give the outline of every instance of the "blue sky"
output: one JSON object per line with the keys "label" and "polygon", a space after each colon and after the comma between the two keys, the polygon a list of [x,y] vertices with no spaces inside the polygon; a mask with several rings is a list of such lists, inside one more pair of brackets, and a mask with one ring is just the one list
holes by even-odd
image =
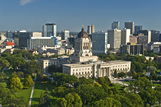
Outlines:
{"label": "blue sky", "polygon": [[96,31],[106,31],[111,28],[111,23],[114,21],[120,21],[122,29],[124,25],[124,22],[129,21],[134,21],[135,25],[143,25],[143,28],[146,29],[153,30],[157,30],[161,31],[161,0],[0,0],[0,31],[5,31],[9,30],[13,31],[16,30],[25,29],[28,31],[41,31],[42,29],[42,25],[46,22],[52,22],[57,24],[57,28],[59,32],[60,31],[64,29],[67,29],[71,31],[75,31],[77,32],[81,30],[82,23],[83,24],[86,30],[87,27],[85,26],[89,25],[94,24],[96,29]]}

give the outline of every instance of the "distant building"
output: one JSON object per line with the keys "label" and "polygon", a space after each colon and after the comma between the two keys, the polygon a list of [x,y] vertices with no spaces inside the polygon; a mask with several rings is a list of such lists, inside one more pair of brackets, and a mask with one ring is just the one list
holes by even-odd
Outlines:
{"label": "distant building", "polygon": [[142,26],[140,24],[139,26],[135,26],[135,34],[138,34],[138,31],[142,30]]}
{"label": "distant building", "polygon": [[12,39],[13,39],[13,32],[9,31],[7,31],[5,35],[7,38]]}
{"label": "distant building", "polygon": [[28,50],[33,49],[37,49],[43,47],[43,46],[52,47],[54,46],[54,41],[53,37],[31,37],[31,38],[27,40],[27,49],[30,49]]}
{"label": "distant building", "polygon": [[130,30],[131,29],[126,29],[126,28],[122,30],[121,31],[121,45],[129,43]]}
{"label": "distant building", "polygon": [[69,32],[70,34],[69,30],[65,30],[61,32],[61,39],[63,40],[67,40],[69,37]]}
{"label": "distant building", "polygon": [[125,45],[121,45],[120,48],[120,53],[123,54],[127,54],[138,55],[142,54],[143,56],[144,52],[144,46],[140,44],[133,45],[129,44]]}
{"label": "distant building", "polygon": [[56,37],[57,35],[57,31],[56,24],[52,23],[48,23],[44,25],[43,26],[43,37],[48,37],[52,36]]}
{"label": "distant building", "polygon": [[42,37],[42,32],[32,32],[31,35],[31,37]]}
{"label": "distant building", "polygon": [[120,22],[119,21],[115,21],[114,23],[113,21],[111,28],[114,29],[120,29]]}
{"label": "distant building", "polygon": [[95,33],[95,26],[93,25],[91,25],[91,33]]}
{"label": "distant building", "polygon": [[110,44],[110,48],[116,50],[120,48],[121,42],[121,30],[115,29],[113,30],[108,30],[108,43]]}
{"label": "distant building", "polygon": [[19,32],[14,32],[13,35],[15,46],[16,47],[23,47],[23,48],[27,47],[27,38],[28,40],[31,36],[31,33],[29,32],[21,31]]}
{"label": "distant building", "polygon": [[130,29],[130,33],[133,34],[134,34],[134,22],[125,22],[125,27],[126,29]]}
{"label": "distant building", "polygon": [[153,50],[154,53],[160,53],[161,51],[160,47],[161,49],[161,42],[150,42],[147,46],[148,51],[149,50]]}
{"label": "distant building", "polygon": [[159,42],[159,39],[160,31],[152,30],[151,31],[151,42]]}
{"label": "distant building", "polygon": [[106,53],[107,53],[107,38],[108,36],[107,32],[95,32],[97,33],[93,33],[92,36],[92,50],[93,54]]}
{"label": "distant building", "polygon": [[128,41],[132,44],[137,44],[137,37],[139,36],[130,36],[129,39],[131,41]]}
{"label": "distant building", "polygon": [[138,34],[144,34],[142,35],[147,36],[147,43],[150,43],[151,41],[151,31],[147,30],[140,30],[139,29]]}
{"label": "distant building", "polygon": [[90,24],[87,28],[87,33],[90,34],[91,34],[92,30],[91,32],[91,26]]}
{"label": "distant building", "polygon": [[95,26],[93,25],[89,25],[87,28],[87,33],[90,34],[95,33]]}

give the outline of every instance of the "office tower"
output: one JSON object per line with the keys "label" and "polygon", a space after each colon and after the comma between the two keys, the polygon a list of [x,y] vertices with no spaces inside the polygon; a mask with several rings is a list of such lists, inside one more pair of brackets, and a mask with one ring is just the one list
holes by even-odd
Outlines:
{"label": "office tower", "polygon": [[89,25],[87,29],[87,33],[90,34],[91,34],[91,25]]}
{"label": "office tower", "polygon": [[160,31],[152,30],[151,31],[151,42],[159,42],[159,39]]}
{"label": "office tower", "polygon": [[113,21],[111,28],[114,29],[120,29],[120,22],[119,21],[115,21],[114,23]]}
{"label": "office tower", "polygon": [[97,33],[93,33],[92,36],[92,50],[93,54],[106,53],[107,53],[107,36],[108,36],[107,32],[95,32]]}
{"label": "office tower", "polygon": [[125,22],[125,27],[126,29],[130,29],[130,33],[133,34],[134,34],[134,22]]}
{"label": "office tower", "polygon": [[121,31],[121,45],[126,44],[129,42],[130,30],[131,29],[126,29],[126,28],[122,30]]}
{"label": "office tower", "polygon": [[10,39],[13,39],[13,32],[9,31],[7,31],[5,36]]}
{"label": "office tower", "polygon": [[54,45],[54,39],[51,35],[51,37],[31,37],[31,38],[27,40],[27,48],[30,49],[36,49],[44,47],[42,46],[53,47]]}
{"label": "office tower", "polygon": [[31,37],[42,37],[42,32],[32,32],[31,35]]}
{"label": "office tower", "polygon": [[95,26],[93,25],[91,25],[91,33],[95,33]]}
{"label": "office tower", "polygon": [[56,37],[57,32],[56,29],[56,24],[52,23],[48,23],[44,25],[43,26],[43,37],[48,37],[52,36]]}
{"label": "office tower", "polygon": [[138,34],[138,31],[142,30],[142,26],[140,24],[139,26],[135,26],[135,34]]}
{"label": "office tower", "polygon": [[61,39],[63,40],[67,40],[69,37],[69,31],[67,30],[65,30],[61,32]]}
{"label": "office tower", "polygon": [[21,32],[14,32],[13,35],[15,46],[16,47],[24,47],[22,48],[27,47],[27,38],[28,40],[31,36],[31,33],[29,32],[19,31]]}
{"label": "office tower", "polygon": [[129,38],[129,42],[132,44],[137,44],[137,40],[138,36],[130,36]]}
{"label": "office tower", "polygon": [[141,30],[137,32],[139,33],[137,34],[144,34],[142,35],[147,36],[147,43],[150,43],[151,41],[151,31],[147,30]]}
{"label": "office tower", "polygon": [[110,48],[116,50],[120,48],[121,42],[121,30],[115,29],[111,30],[108,30],[108,44],[110,44]]}

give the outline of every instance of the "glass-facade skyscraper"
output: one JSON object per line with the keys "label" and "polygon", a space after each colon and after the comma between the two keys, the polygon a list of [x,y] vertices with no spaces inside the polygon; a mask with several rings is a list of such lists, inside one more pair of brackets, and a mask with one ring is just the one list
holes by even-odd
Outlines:
{"label": "glass-facade skyscraper", "polygon": [[43,28],[43,35],[44,37],[48,37],[52,36],[56,37],[56,32],[57,34],[56,28],[56,24],[52,23],[48,23],[44,25]]}

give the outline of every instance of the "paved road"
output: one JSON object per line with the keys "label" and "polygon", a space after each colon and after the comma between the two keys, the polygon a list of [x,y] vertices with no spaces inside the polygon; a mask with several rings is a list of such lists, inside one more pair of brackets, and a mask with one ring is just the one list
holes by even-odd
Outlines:
{"label": "paved road", "polygon": [[34,85],[33,85],[30,97],[29,104],[28,106],[31,107],[31,104],[34,91],[36,78],[34,80]]}
{"label": "paved road", "polygon": [[128,84],[124,83],[118,79],[111,79],[111,83],[116,83],[126,86],[128,86]]}

